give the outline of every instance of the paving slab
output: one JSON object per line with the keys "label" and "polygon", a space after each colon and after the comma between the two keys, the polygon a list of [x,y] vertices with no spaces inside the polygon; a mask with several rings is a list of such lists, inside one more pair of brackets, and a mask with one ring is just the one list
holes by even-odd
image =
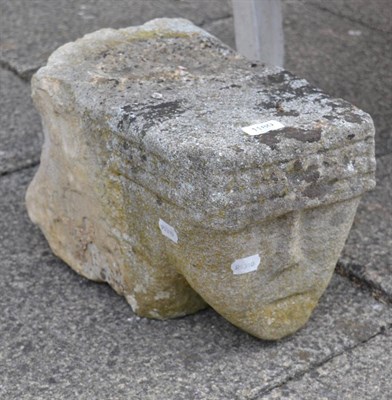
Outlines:
{"label": "paving slab", "polygon": [[0,107],[1,111],[0,116],[0,175],[38,162],[40,153],[40,138],[42,129],[39,115],[33,107],[30,95],[30,85],[23,81],[13,73],[0,68]]}
{"label": "paving slab", "polygon": [[392,33],[392,9],[390,0],[372,0],[371,4],[368,0],[327,0],[329,1],[321,0],[307,0],[309,4],[314,5],[325,10],[327,10],[335,15],[359,22],[368,27],[388,33]]}
{"label": "paving slab", "polygon": [[342,400],[358,400],[390,400],[392,391],[392,365],[390,361],[390,351],[392,347],[392,329],[388,329],[384,334],[380,334],[350,351],[338,356],[306,375],[301,379],[292,381],[274,390],[269,394],[260,398],[266,400],[278,399],[299,400]]}
{"label": "paving slab", "polygon": [[378,158],[376,175],[377,183],[376,189],[364,195],[357,212],[352,229],[350,233],[341,257],[339,263],[339,267],[342,273],[358,279],[365,282],[374,289],[383,293],[392,303],[392,154]]}
{"label": "paving slab", "polygon": [[[381,155],[392,153],[392,115],[391,111],[392,93],[392,33],[374,29],[355,20],[357,11],[363,15],[367,14],[380,16],[384,11],[386,16],[391,9],[390,3],[385,9],[382,1],[363,2],[354,9],[354,0],[340,2],[346,5],[351,5],[350,12],[352,19],[340,16],[314,6],[311,0],[284,0],[284,24],[286,59],[285,66],[294,73],[305,78],[331,95],[344,98],[367,112],[373,117],[376,128],[376,154]],[[343,7],[338,7],[338,1],[322,1],[323,6],[337,13]]]}
{"label": "paving slab", "polygon": [[0,30],[0,60],[22,76],[30,77],[33,71],[45,64],[48,57],[56,48],[85,34],[105,27],[118,28],[141,24],[153,18],[166,17],[183,17],[189,19],[197,25],[202,25],[210,21],[228,17],[231,12],[231,5],[230,0],[198,0],[196,8],[193,0],[118,0],[114,3],[107,0],[39,0],[29,1],[27,5],[25,0],[0,0],[1,17]]}
{"label": "paving slab", "polygon": [[94,283],[79,276],[52,254],[39,230],[29,222],[24,206],[24,191],[36,170],[32,168],[0,178],[0,322],[1,347],[0,352],[0,398],[10,399],[140,399],[255,399],[261,394],[293,377],[303,373],[380,332],[392,321],[392,310],[356,287],[346,278],[336,275],[307,326],[292,337],[276,342],[266,342],[255,339],[231,325],[211,309],[184,318],[165,321],[142,319],[135,316],[126,302],[106,285]]}

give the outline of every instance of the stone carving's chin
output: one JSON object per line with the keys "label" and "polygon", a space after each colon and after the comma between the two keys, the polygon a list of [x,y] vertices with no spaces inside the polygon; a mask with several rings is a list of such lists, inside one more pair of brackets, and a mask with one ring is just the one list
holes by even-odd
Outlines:
{"label": "stone carving's chin", "polygon": [[269,304],[257,306],[257,304],[251,304],[248,310],[239,315],[221,314],[227,319],[240,328],[255,336],[268,340],[277,340],[292,334],[305,325],[309,318],[319,299],[313,292],[306,293],[294,294],[281,299],[278,299]]}

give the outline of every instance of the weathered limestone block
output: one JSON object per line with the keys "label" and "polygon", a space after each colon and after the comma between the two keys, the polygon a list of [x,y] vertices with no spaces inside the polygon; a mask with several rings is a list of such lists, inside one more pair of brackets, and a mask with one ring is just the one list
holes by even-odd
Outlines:
{"label": "weathered limestone block", "polygon": [[40,167],[27,192],[27,206],[31,219],[40,226],[55,253],[79,273],[92,280],[107,282],[129,302],[135,312],[142,316],[165,319],[196,312],[208,304],[235,325],[260,338],[277,339],[294,332],[306,323],[330,279],[350,228],[360,196],[374,185],[374,130],[371,118],[365,113],[341,99],[333,99],[284,70],[252,64],[208,34],[184,19],[159,19],[141,26],[118,30],[104,29],[58,48],[33,78],[33,98],[43,120],[45,137]]}

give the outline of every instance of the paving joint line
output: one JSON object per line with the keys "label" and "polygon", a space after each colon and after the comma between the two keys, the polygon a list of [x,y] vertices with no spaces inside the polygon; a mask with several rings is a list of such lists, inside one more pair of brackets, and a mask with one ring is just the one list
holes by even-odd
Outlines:
{"label": "paving joint line", "polygon": [[39,165],[40,163],[39,159],[38,161],[31,161],[30,163],[26,163],[25,165],[1,172],[0,173],[0,179],[7,176],[18,173],[27,169],[33,168]]}
{"label": "paving joint line", "polygon": [[325,7],[313,3],[309,3],[305,5],[307,5],[316,9],[327,12],[334,16],[342,18],[354,23],[356,23],[368,29],[373,30],[380,33],[387,34],[391,34],[392,32],[392,31],[377,28],[363,21],[355,19],[347,15],[340,14],[329,9]]}
{"label": "paving joint line", "polygon": [[262,391],[250,400],[259,400],[262,398],[259,396],[263,396],[270,393],[274,390],[283,386],[290,382],[298,381],[306,375],[312,371],[317,369],[328,363],[334,359],[346,353],[352,352],[355,349],[364,345],[376,337],[381,335],[385,335],[385,332],[392,329],[392,322],[385,325],[387,326],[382,325],[377,332],[365,339],[358,342],[353,345],[346,348],[340,351],[335,354],[331,355],[318,363],[311,364],[309,368],[305,371],[298,372],[289,377],[285,380]]}
{"label": "paving joint line", "polygon": [[200,23],[199,27],[204,27],[207,25],[212,24],[212,23],[221,21],[226,20],[233,18],[233,15],[229,13],[227,13],[227,14],[223,16],[218,18],[212,19],[207,18]]}
{"label": "paving joint line", "polygon": [[[361,277],[361,276],[353,272],[346,269],[345,265],[342,261],[338,261],[335,270],[336,273],[352,282],[353,284],[369,293],[374,299],[382,303],[387,304],[392,304],[392,297],[381,288],[377,283],[370,281],[365,277]],[[358,271],[362,269],[362,266],[360,264],[352,263],[347,263],[347,266],[351,266],[358,267]]]}
{"label": "paving joint line", "polygon": [[40,67],[36,67],[24,70],[25,71],[19,71],[17,68],[7,61],[0,59],[0,68],[1,68],[12,73],[20,79],[25,82],[30,83],[30,81],[33,75]]}

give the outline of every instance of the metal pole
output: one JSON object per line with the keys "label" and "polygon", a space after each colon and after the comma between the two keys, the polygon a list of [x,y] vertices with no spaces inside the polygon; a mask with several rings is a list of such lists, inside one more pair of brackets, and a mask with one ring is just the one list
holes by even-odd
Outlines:
{"label": "metal pole", "polygon": [[237,50],[246,57],[253,60],[259,60],[272,65],[283,66],[284,60],[284,45],[281,0],[232,0],[234,18],[235,34]]}

